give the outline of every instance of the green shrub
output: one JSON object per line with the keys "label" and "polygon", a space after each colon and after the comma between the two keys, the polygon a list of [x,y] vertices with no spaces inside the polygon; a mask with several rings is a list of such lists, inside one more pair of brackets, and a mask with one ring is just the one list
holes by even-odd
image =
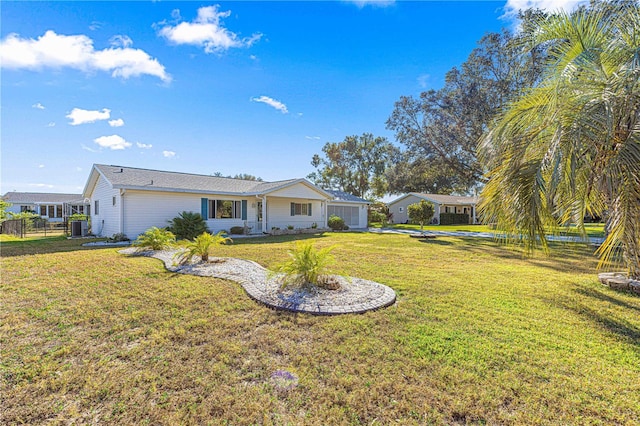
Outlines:
{"label": "green shrub", "polygon": [[293,230],[294,228],[294,226],[292,225],[287,225],[287,229],[289,230]]}
{"label": "green shrub", "polygon": [[155,227],[150,228],[142,234],[138,236],[134,243],[135,246],[141,249],[162,250],[167,249],[172,247],[176,240],[175,235],[171,232],[165,229],[162,229]]}
{"label": "green shrub", "polygon": [[70,221],[84,221],[82,220],[88,221],[88,219],[89,219],[87,215],[83,214],[74,213],[67,219]]}
{"label": "green shrub", "polygon": [[419,201],[421,202],[408,205],[407,210],[408,215],[411,221],[420,225],[420,229],[422,230],[425,223],[429,222],[433,216],[435,211],[433,203],[423,200]]}
{"label": "green shrub", "polygon": [[185,239],[192,240],[203,233],[208,232],[208,228],[205,219],[198,213],[184,211],[176,217],[169,221],[169,226],[166,228],[175,235],[177,239]]}
{"label": "green shrub", "polygon": [[469,224],[469,214],[444,213],[440,213],[440,225],[448,225],[465,224]]}
{"label": "green shrub", "polygon": [[199,256],[203,262],[207,262],[214,246],[220,244],[225,244],[229,242],[233,242],[231,238],[227,237],[223,231],[213,235],[207,232],[201,234],[186,246],[186,250],[187,250],[182,259],[183,264],[191,261],[194,256]]}
{"label": "green shrub", "polygon": [[383,223],[387,220],[387,216],[383,213],[379,211],[374,210],[370,210],[369,213],[369,223]]}
{"label": "green shrub", "polygon": [[345,224],[344,220],[340,217],[335,215],[331,215],[328,220],[328,224],[329,228],[335,231],[342,230],[344,230],[346,225]]}
{"label": "green shrub", "polygon": [[297,241],[293,249],[288,250],[290,260],[276,266],[270,274],[282,273],[282,289],[291,286],[297,287],[316,286],[322,286],[325,281],[321,278],[327,274],[328,266],[335,262],[335,258],[329,253],[336,247],[332,246],[318,250],[314,247],[312,242],[304,241]]}
{"label": "green shrub", "polygon": [[230,234],[235,235],[240,235],[245,234],[245,227],[241,226],[235,226],[230,228]]}

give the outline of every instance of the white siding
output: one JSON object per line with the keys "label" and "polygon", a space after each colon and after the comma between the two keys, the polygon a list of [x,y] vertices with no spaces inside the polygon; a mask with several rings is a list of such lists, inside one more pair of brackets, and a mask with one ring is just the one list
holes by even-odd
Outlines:
{"label": "white siding", "polygon": [[180,213],[184,211],[189,211],[200,213],[200,196],[192,194],[148,191],[127,190],[123,196],[124,210],[124,232],[130,239],[134,239],[139,235],[143,233],[149,228],[154,226],[161,228],[168,226],[168,221],[174,218]]}
{"label": "white siding", "polygon": [[302,199],[319,200],[323,200],[327,198],[322,194],[302,183],[298,183],[289,187],[276,191],[271,192],[267,195],[270,197],[278,197],[295,198]]}
{"label": "white siding", "polygon": [[[118,189],[113,189],[109,183],[101,176],[100,176],[90,196],[91,202],[91,232],[97,236],[108,237],[123,231],[121,227],[121,203],[120,194]],[[96,215],[95,206],[96,199],[99,203],[99,210]],[[117,200],[113,206],[113,196]]]}
{"label": "white siding", "polygon": [[[407,223],[408,221],[407,206],[411,204],[419,203],[422,199],[412,195],[410,195],[402,199],[389,205],[389,209],[392,214],[392,223],[400,224]],[[434,203],[434,208],[436,205]]]}
{"label": "white siding", "polygon": [[[318,200],[286,198],[272,198],[270,195],[267,199],[267,233],[274,227],[285,229],[290,225],[296,228],[310,228],[314,222],[321,228],[326,222],[324,215],[323,203]],[[311,216],[305,215],[291,215],[291,203],[312,204]]]}

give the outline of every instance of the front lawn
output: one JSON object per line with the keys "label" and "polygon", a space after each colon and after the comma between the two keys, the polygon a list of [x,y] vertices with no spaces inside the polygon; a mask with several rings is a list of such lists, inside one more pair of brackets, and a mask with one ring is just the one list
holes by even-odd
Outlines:
{"label": "front lawn", "polygon": [[[461,232],[472,232],[493,233],[496,231],[488,225],[475,225],[461,224],[459,225],[424,225],[424,231]],[[604,223],[585,223],[585,233],[589,237],[604,237]],[[570,225],[557,230],[558,235],[577,236],[581,235],[579,229],[574,225]],[[420,231],[420,225],[412,224],[390,224],[385,227],[391,229]],[[372,224],[372,228],[382,228],[382,224]],[[548,230],[549,234],[552,235],[554,231]]]}
{"label": "front lawn", "polygon": [[[427,242],[401,235],[354,233],[328,233],[318,237],[296,236],[238,240],[232,245],[218,247],[218,255],[248,258],[268,267],[284,260],[294,239],[313,238],[318,246],[338,245],[334,252],[346,274],[385,283],[397,291],[398,302],[389,308],[360,315],[321,317],[272,311],[249,299],[239,285],[229,281],[169,273],[158,259],[120,256],[115,248],[80,249],[81,241],[1,242],[2,266],[0,325],[0,402],[3,424],[83,423],[150,424],[473,424],[637,424],[640,420],[640,297],[613,291],[598,284],[595,272],[596,259],[582,246],[554,246],[551,257],[523,258],[520,253],[485,239],[440,238]],[[297,377],[297,384],[287,387],[271,377]]]}

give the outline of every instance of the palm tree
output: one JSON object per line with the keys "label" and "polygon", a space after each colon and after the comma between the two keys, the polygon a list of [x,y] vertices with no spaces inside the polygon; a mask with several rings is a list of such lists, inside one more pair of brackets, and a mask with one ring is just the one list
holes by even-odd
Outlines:
{"label": "palm tree", "polygon": [[546,248],[546,234],[571,220],[586,234],[582,220],[587,213],[608,217],[607,237],[599,249],[600,266],[622,262],[631,278],[640,278],[640,8],[637,1],[598,2],[570,13],[560,13],[539,17],[523,38],[523,48],[544,48],[547,55],[545,71],[541,82],[507,106],[481,141],[479,147],[480,158],[487,168],[489,181],[482,192],[481,211],[485,221],[497,223],[498,227],[523,240],[530,250],[540,242]]}

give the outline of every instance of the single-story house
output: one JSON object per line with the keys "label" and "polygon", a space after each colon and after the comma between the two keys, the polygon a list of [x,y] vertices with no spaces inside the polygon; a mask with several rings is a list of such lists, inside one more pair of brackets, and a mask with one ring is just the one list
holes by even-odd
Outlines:
{"label": "single-story house", "polygon": [[[84,189],[83,196],[91,201],[91,214],[92,232],[99,236],[110,236],[121,233],[132,239],[153,226],[166,227],[169,221],[185,210],[200,213],[205,219],[210,230],[216,232],[238,226],[248,227],[251,233],[267,233],[276,228],[285,229],[290,226],[295,228],[326,227],[330,209],[341,209],[349,214],[349,222],[356,228],[366,228],[366,200],[357,201],[343,197],[337,197],[302,178],[273,182],[264,182],[212,176],[109,165],[94,164]],[[354,216],[356,208],[358,212],[357,222]]]}
{"label": "single-story house", "polygon": [[359,229],[366,228],[368,224],[368,206],[372,203],[362,198],[342,191],[334,190],[324,190],[334,197],[329,202],[327,209],[328,218],[333,215],[341,217],[351,229]]}
{"label": "single-story house", "polygon": [[392,214],[392,223],[407,223],[409,220],[407,212],[407,207],[411,204],[418,203],[423,200],[433,203],[434,207],[434,215],[430,223],[440,223],[440,213],[451,213],[464,214],[468,215],[470,224],[477,224],[476,210],[476,206],[478,202],[478,197],[460,196],[435,194],[421,193],[413,193],[413,192],[402,196],[388,203],[389,209]]}
{"label": "single-story house", "polygon": [[37,214],[51,222],[62,222],[72,214],[89,214],[89,205],[86,203],[81,194],[21,192],[12,191],[5,194],[2,198],[5,201],[12,204],[6,211],[12,213],[31,212]]}

